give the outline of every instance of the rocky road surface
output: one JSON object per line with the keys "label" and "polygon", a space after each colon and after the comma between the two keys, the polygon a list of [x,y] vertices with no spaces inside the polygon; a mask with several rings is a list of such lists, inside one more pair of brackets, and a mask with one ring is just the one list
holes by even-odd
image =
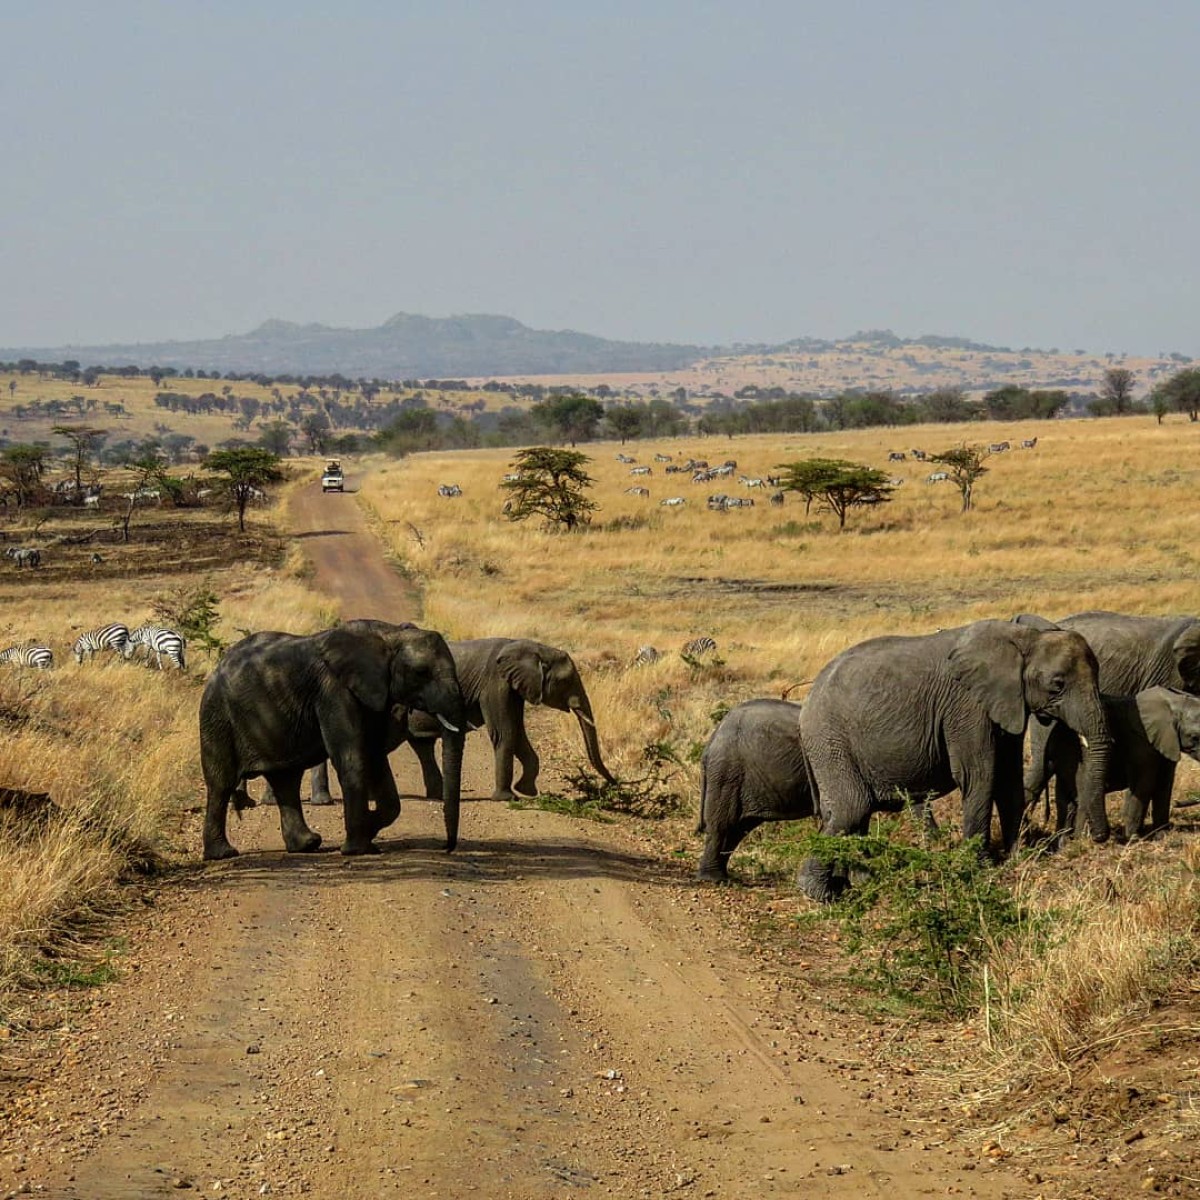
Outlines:
{"label": "rocky road surface", "polygon": [[[285,855],[274,811],[259,807],[231,831],[242,858],[195,869],[163,884],[146,913],[128,920],[123,979],[64,1018],[53,1068],[8,1096],[0,1139],[0,1195],[16,1192],[80,1200],[187,1195],[211,1197],[296,1196],[351,1200],[404,1195],[424,1198],[708,1197],[901,1198],[952,1194],[1016,1198],[1036,1191],[927,1123],[904,1118],[904,1097],[859,1043],[840,1042],[837,1015],[810,998],[807,1009],[727,932],[712,896],[619,829],[489,803],[491,753],[479,733],[469,743],[460,849],[442,853],[439,805],[409,799],[376,858],[344,860],[332,849],[310,856]],[[316,485],[298,494],[292,520],[316,566],[316,583],[340,601],[344,617],[418,618],[417,597],[385,562],[350,493],[323,495]],[[337,846],[340,808],[308,810],[330,847]],[[403,751],[393,761],[404,795],[420,785],[414,757]]]}

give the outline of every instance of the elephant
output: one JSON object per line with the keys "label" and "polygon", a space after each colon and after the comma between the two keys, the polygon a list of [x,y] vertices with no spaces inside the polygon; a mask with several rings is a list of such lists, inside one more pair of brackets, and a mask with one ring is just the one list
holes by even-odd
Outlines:
{"label": "elephant", "polygon": [[[1112,695],[1131,696],[1149,687],[1166,686],[1200,696],[1200,618],[1187,616],[1169,617],[1145,617],[1093,610],[1069,616],[1056,623],[1027,613],[1013,619],[1019,624],[1041,629],[1060,628],[1073,630],[1085,636],[1099,664],[1101,692]],[[1051,729],[1036,723],[1030,729],[1030,763],[1024,779],[1027,806],[1032,807],[1045,788],[1049,774],[1046,761],[1046,745]]]}
{"label": "elephant", "polygon": [[[536,797],[540,761],[529,740],[524,725],[525,704],[541,704],[574,714],[579,722],[589,763],[609,784],[618,782],[603,762],[590,701],[576,666],[567,651],[532,640],[499,637],[449,642],[449,648],[454,658],[466,708],[467,730],[486,725],[494,750],[494,800],[511,801],[516,793]],[[420,763],[426,797],[437,799],[445,786],[435,753],[435,742],[444,735],[441,725],[427,712],[414,705],[415,710],[396,714],[389,735],[389,750],[407,741],[413,748]],[[313,803],[330,803],[327,767],[323,764],[312,775]],[[514,756],[521,767],[521,777],[513,784]]]}
{"label": "elephant", "polygon": [[814,815],[815,809],[800,739],[800,705],[783,700],[757,699],[738,704],[725,715],[710,737],[701,757],[701,793],[698,832],[707,835],[697,874],[699,878],[716,882],[726,882],[729,857],[747,834],[763,823],[797,819]]}
{"label": "elephant", "polygon": [[[1100,697],[1096,659],[1082,635],[1066,630],[1043,630],[1000,620],[986,620],[925,635],[880,637],[854,645],[835,657],[818,674],[800,713],[801,740],[825,834],[866,833],[872,813],[901,807],[906,799],[927,800],[961,789],[963,837],[989,839],[993,809],[998,813],[1005,854],[1017,844],[1023,810],[1021,789],[1022,743],[1028,715],[1062,719],[1085,739],[1082,803],[1096,839],[1107,838],[1103,783],[1110,745]],[[826,902],[846,886],[846,878],[813,857],[804,862],[797,882],[812,898]]]}
{"label": "elephant", "polygon": [[448,730],[443,793],[447,851],[457,844],[465,704],[450,651],[440,633],[373,620],[353,620],[311,636],[266,631],[243,638],[223,657],[205,686],[200,705],[201,762],[207,791],[203,854],[210,861],[237,855],[226,834],[228,806],[246,807],[245,779],[264,775],[276,798],[285,846],[291,852],[315,851],[321,837],[307,826],[299,804],[302,773],[329,758],[337,769],[344,789],[346,837],[341,849],[347,856],[379,852],[373,837],[400,814],[400,800],[386,759],[393,708],[418,705]]}
{"label": "elephant", "polygon": [[[1143,690],[1132,696],[1102,695],[1106,718],[1113,745],[1105,780],[1105,792],[1127,791],[1123,808],[1123,830],[1128,838],[1151,835],[1168,827],[1176,766],[1182,753],[1200,761],[1200,698],[1180,690],[1159,686]],[[1077,778],[1081,760],[1078,738],[1059,722],[1050,731],[1045,744],[1045,768],[1055,776],[1056,832],[1061,836],[1069,832],[1076,817]],[[1148,808],[1152,817],[1149,828],[1144,824]]]}

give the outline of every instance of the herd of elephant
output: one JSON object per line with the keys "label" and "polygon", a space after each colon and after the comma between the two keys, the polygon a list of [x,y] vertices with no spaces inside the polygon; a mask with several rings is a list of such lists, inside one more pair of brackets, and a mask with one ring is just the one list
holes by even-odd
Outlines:
{"label": "herd of elephant", "polygon": [[[1146,836],[1167,827],[1176,766],[1182,753],[1200,760],[1200,618],[1136,616],[1089,611],[1054,622],[1033,615],[983,621],[926,635],[878,637],[848,648],[820,670],[803,705],[780,700],[752,700],[731,709],[715,730],[703,753],[699,831],[707,835],[698,874],[709,880],[725,880],[730,856],[748,832],[764,823],[818,815],[825,834],[866,833],[871,814],[961,791],[963,836],[989,840],[993,814],[997,815],[1005,854],[1017,844],[1025,811],[1055,780],[1056,835],[1088,831],[1097,842],[1110,837],[1105,795],[1127,788],[1122,825],[1126,837]],[[850,881],[826,863],[811,858],[802,865],[798,882],[804,891],[821,902],[834,898]],[[1022,768],[1026,724],[1030,727],[1030,765]]]}
{"label": "herd of elephant", "polygon": [[[1026,809],[1055,777],[1056,832],[1087,831],[1098,842],[1110,836],[1105,795],[1127,787],[1122,829],[1131,838],[1166,828],[1176,765],[1182,753],[1200,759],[1200,619],[1088,612],[1054,622],[1032,615],[978,622],[925,635],[877,637],[846,649],[820,671],[804,703],[757,699],[735,706],[716,727],[702,755],[699,831],[706,835],[698,875],[724,881],[731,855],[749,831],[764,823],[818,815],[827,835],[865,833],[871,815],[961,791],[963,837],[989,840],[993,815],[998,818],[1004,854],[1017,844]],[[536,795],[539,761],[524,727],[525,704],[544,704],[577,716],[590,765],[607,781],[615,782],[602,757],[590,700],[575,664],[566,651],[527,639],[489,638],[452,642],[415,626],[357,619],[311,636],[261,632],[243,639],[221,660],[206,686],[200,706],[201,760],[207,792],[203,857],[218,860],[238,854],[226,836],[228,809],[252,805],[244,781],[263,776],[278,807],[285,847],[295,852],[314,851],[322,840],[305,822],[299,794],[304,773],[313,770],[313,803],[329,803],[327,762],[337,770],[344,799],[345,855],[376,852],[375,836],[397,818],[401,805],[387,755],[406,741],[419,757],[426,796],[443,801],[447,850],[457,845],[464,738],[469,730],[486,727],[494,752],[494,800]],[[849,883],[833,867],[812,858],[802,865],[798,883],[813,899],[830,900]],[[1031,764],[1022,769],[1026,725],[1030,725]],[[433,750],[443,741],[441,767]]]}

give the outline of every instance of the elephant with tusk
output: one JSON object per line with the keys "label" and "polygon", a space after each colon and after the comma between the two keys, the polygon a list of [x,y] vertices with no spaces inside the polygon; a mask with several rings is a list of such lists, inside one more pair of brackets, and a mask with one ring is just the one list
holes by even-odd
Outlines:
{"label": "elephant with tusk", "polygon": [[[578,720],[589,764],[606,782],[617,783],[601,757],[598,732],[590,700],[576,665],[567,651],[534,640],[497,637],[448,642],[465,701],[466,731],[486,726],[494,751],[494,799],[508,801],[516,794],[536,796],[540,761],[525,730],[524,711],[526,704],[542,705],[570,713]],[[434,751],[437,740],[443,737],[443,724],[435,716],[415,708],[396,716],[389,734],[392,749],[407,741],[413,747],[420,763],[426,797],[440,798],[445,782]],[[313,803],[331,803],[326,763],[312,773]],[[520,764],[521,774],[514,784],[514,762]]]}

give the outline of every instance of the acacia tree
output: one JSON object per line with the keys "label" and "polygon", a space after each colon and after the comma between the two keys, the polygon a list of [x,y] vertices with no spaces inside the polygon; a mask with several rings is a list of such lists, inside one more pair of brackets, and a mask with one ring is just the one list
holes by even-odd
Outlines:
{"label": "acacia tree", "polygon": [[5,448],[0,454],[0,476],[11,484],[16,496],[18,508],[27,504],[31,494],[39,485],[45,470],[46,449],[39,445],[17,444]]}
{"label": "acacia tree", "polygon": [[82,478],[84,467],[90,464],[92,458],[101,448],[108,435],[108,430],[82,426],[55,425],[51,431],[65,438],[73,444],[71,453],[74,461],[75,497],[77,503],[83,503]]}
{"label": "acacia tree", "polygon": [[1200,419],[1200,368],[1191,367],[1180,370],[1157,386],[1154,391],[1153,402],[1157,413],[1160,401],[1182,412],[1186,412],[1190,420],[1194,422]]}
{"label": "acacia tree", "polygon": [[633,405],[617,405],[609,408],[605,415],[608,422],[623,444],[631,437],[638,437],[641,431],[643,422],[643,409]]}
{"label": "acacia tree", "polygon": [[261,447],[246,446],[237,448],[213,451],[205,459],[204,466],[209,470],[224,476],[224,484],[238,512],[239,532],[245,532],[245,511],[254,494],[271,482],[282,479],[279,456]]}
{"label": "acacia tree", "polygon": [[1125,415],[1132,410],[1133,394],[1136,378],[1132,370],[1121,367],[1111,367],[1105,370],[1100,392],[1100,398],[1115,415]]}
{"label": "acacia tree", "polygon": [[605,415],[604,409],[600,402],[580,393],[573,393],[549,398],[533,406],[530,412],[536,422],[558,433],[561,438],[573,446],[579,441],[591,440],[595,435],[596,428]]}
{"label": "acacia tree", "polygon": [[929,457],[927,461],[945,466],[950,479],[959,490],[962,500],[962,512],[968,512],[972,508],[974,483],[989,470],[983,464],[989,453],[985,447],[977,445],[971,446],[964,445]]}
{"label": "acacia tree", "polygon": [[591,513],[599,506],[585,494],[595,481],[582,469],[591,460],[582,453],[545,447],[535,447],[518,451],[511,465],[514,469],[514,478],[504,480],[500,486],[510,494],[503,509],[510,521],[520,521],[536,515],[540,516],[549,524],[571,531],[590,522]]}
{"label": "acacia tree", "polygon": [[805,498],[807,514],[814,500],[822,508],[826,508],[838,517],[839,528],[844,528],[849,508],[889,502],[894,488],[883,471],[845,460],[813,459],[778,466],[784,473],[781,485],[783,489],[797,492]]}

